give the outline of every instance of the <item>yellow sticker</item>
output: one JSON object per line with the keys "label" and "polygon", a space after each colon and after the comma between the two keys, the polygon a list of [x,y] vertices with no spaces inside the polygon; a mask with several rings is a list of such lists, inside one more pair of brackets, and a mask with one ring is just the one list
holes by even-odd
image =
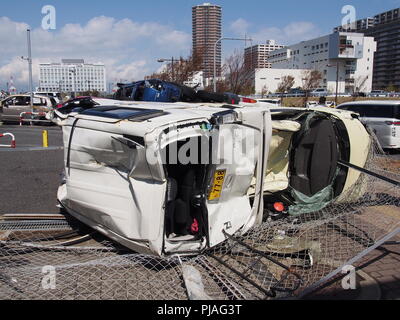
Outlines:
{"label": "yellow sticker", "polygon": [[214,179],[212,187],[209,195],[208,200],[215,200],[219,198],[220,198],[226,173],[226,170],[217,170],[214,174]]}

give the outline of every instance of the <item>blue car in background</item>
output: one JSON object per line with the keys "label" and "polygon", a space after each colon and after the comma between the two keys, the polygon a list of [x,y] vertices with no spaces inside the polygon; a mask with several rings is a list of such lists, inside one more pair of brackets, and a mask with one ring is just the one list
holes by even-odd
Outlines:
{"label": "blue car in background", "polygon": [[144,80],[135,82],[128,84],[119,84],[119,89],[115,96],[116,99],[121,100],[150,101],[155,102],[175,102],[179,101],[182,94],[182,90],[177,85],[167,82],[159,80],[154,79],[150,80]]}
{"label": "blue car in background", "polygon": [[118,84],[119,90],[114,94],[114,99],[121,100],[159,102],[201,102],[220,103],[237,104],[241,101],[238,95],[231,93],[215,93],[202,90],[197,91],[190,87],[170,82],[157,79],[150,79],[124,84]]}

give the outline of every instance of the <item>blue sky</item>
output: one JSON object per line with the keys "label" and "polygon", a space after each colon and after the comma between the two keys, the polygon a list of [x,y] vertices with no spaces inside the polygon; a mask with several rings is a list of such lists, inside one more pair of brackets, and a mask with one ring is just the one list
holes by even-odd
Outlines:
{"label": "blue sky", "polygon": [[205,2],[209,2],[223,6],[224,27],[230,22],[241,17],[257,25],[276,26],[280,27],[297,20],[313,22],[326,32],[330,31],[332,26],[339,24],[342,16],[340,12],[342,7],[349,4],[355,6],[359,18],[371,15],[400,6],[400,0],[332,0],[328,1],[314,0],[303,0],[302,2],[293,0],[282,0],[278,1],[256,0],[196,1],[188,0],[154,0],[150,1],[126,0],[103,1],[99,0],[16,0],[12,1],[2,1],[0,15],[9,17],[14,20],[27,22],[33,27],[38,27],[41,23],[40,11],[43,6],[50,4],[56,6],[58,23],[62,25],[69,23],[83,23],[93,17],[102,15],[109,16],[119,19],[129,18],[139,22],[154,21],[166,23],[187,31],[191,31],[191,6]]}
{"label": "blue sky", "polygon": [[[24,63],[18,60],[19,56],[26,54],[26,49],[24,29],[29,25],[33,30],[32,34],[35,75],[37,71],[37,64],[42,61],[55,60],[65,57],[80,57],[108,63],[109,82],[119,79],[133,80],[161,67],[156,61],[158,57],[185,56],[189,55],[191,44],[191,7],[206,1],[179,0],[155,0],[149,1],[127,0],[101,1],[83,0],[16,0],[2,2],[0,13],[0,89],[12,74],[16,82],[23,86],[27,76]],[[262,42],[273,37],[284,44],[294,43],[331,32],[332,28],[341,24],[342,17],[341,10],[344,5],[354,5],[358,19],[377,14],[400,6],[400,0],[332,0],[328,1],[306,0],[301,1],[285,0],[276,1],[258,0],[223,0],[211,2],[223,6],[223,36],[239,36],[246,32],[257,42]],[[53,5],[56,9],[57,29],[53,31],[45,31],[41,29],[42,14],[40,9],[45,5]],[[244,44],[236,42],[224,42],[223,47],[225,57],[235,49],[243,49]]]}

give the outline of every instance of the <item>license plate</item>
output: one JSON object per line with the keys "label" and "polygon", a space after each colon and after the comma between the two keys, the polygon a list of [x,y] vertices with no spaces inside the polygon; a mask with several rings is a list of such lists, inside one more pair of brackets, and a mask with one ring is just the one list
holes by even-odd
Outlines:
{"label": "license plate", "polygon": [[226,173],[226,170],[217,170],[214,174],[213,184],[209,195],[208,200],[215,200],[219,198],[220,198]]}

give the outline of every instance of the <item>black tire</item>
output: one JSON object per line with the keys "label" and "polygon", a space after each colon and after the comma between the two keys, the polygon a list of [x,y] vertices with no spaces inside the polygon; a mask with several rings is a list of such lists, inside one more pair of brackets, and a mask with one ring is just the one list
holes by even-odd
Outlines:
{"label": "black tire", "polygon": [[225,98],[224,94],[208,92],[203,90],[199,90],[197,93],[197,97],[203,102],[218,103],[224,103],[226,98]]}

